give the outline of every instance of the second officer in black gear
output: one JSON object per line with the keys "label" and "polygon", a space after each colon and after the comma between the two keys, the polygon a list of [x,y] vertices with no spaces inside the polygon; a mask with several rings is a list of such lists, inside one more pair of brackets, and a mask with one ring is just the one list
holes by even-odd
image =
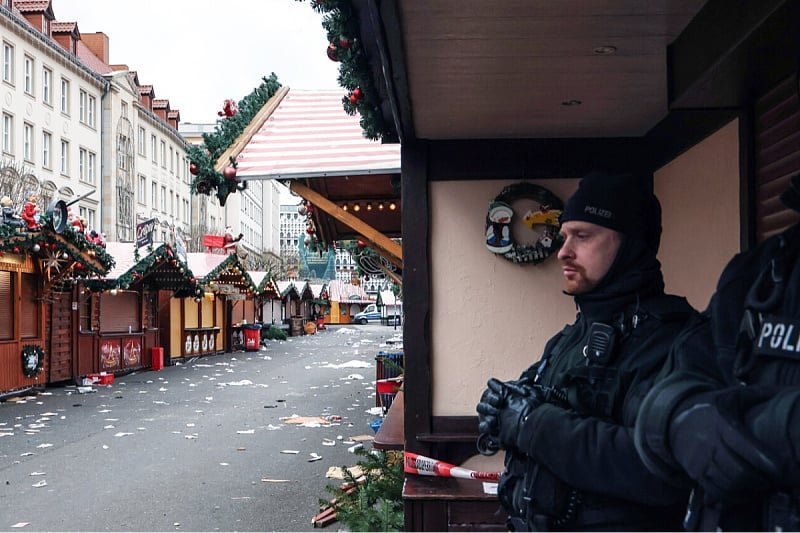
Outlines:
{"label": "second officer in black gear", "polygon": [[579,310],[576,321],[547,342],[542,357],[517,380],[506,383],[491,378],[478,406],[482,453],[490,453],[500,447],[506,450],[505,467],[498,490],[499,499],[509,514],[508,527],[513,530],[679,530],[689,492],[665,482],[648,471],[634,448],[633,428],[641,400],[649,390],[668,353],[670,344],[694,312],[685,299],[665,294],[658,254],[661,230],[661,206],[652,192],[652,176],[593,173],[583,178],[576,193],[567,201],[561,219],[561,232],[564,242],[558,253],[568,295],[572,296]]}
{"label": "second officer in black gear", "polygon": [[[635,442],[647,466],[667,480],[688,482],[695,486],[685,521],[686,530],[800,531],[800,261],[800,224],[796,224],[749,250],[733,257],[723,271],[709,305],[702,318],[679,337],[661,378],[644,400],[636,425]],[[800,212],[800,175],[795,176],[781,198],[785,206]]]}

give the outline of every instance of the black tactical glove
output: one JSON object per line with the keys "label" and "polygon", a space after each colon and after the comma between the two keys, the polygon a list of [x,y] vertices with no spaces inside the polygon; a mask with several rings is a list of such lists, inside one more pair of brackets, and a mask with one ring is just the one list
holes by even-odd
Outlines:
{"label": "black tactical glove", "polygon": [[516,437],[521,421],[530,411],[541,403],[541,399],[537,389],[521,385],[517,382],[502,382],[492,377],[487,383],[488,388],[483,394],[477,408],[479,415],[479,430],[482,435],[489,435],[500,443],[506,449],[514,448],[516,444]]}
{"label": "black tactical glove", "polygon": [[670,428],[670,443],[675,459],[704,490],[707,504],[736,501],[773,486],[780,474],[777,464],[762,445],[732,418],[720,412],[717,404],[700,403],[683,412],[675,419]]}

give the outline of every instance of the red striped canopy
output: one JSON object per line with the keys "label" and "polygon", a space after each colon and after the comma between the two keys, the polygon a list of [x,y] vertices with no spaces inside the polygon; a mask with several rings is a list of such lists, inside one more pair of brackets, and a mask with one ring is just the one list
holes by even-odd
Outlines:
{"label": "red striped canopy", "polygon": [[384,144],[366,139],[363,135],[358,116],[348,116],[342,106],[343,91],[316,91],[289,90],[258,132],[254,134],[237,158],[238,167],[237,178],[246,179],[269,178],[304,178],[374,174],[400,173],[400,144]]}

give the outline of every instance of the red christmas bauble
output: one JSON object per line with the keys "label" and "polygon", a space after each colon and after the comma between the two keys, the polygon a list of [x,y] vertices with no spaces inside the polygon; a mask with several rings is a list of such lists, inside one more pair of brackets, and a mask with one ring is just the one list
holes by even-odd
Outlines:
{"label": "red christmas bauble", "polygon": [[192,175],[197,175],[199,169],[196,163],[192,162],[191,164],[190,162],[189,170]]}
{"label": "red christmas bauble", "polygon": [[18,254],[20,252],[20,248],[16,246],[12,248],[13,253]]}
{"label": "red christmas bauble", "polygon": [[306,229],[306,232],[310,235],[315,233],[315,231],[313,227],[312,226],[308,226]]}
{"label": "red christmas bauble", "polygon": [[357,244],[359,248],[363,248],[366,247],[366,243],[363,241],[358,239]]}
{"label": "red christmas bauble", "polygon": [[329,59],[332,61],[338,62],[339,60],[336,45],[333,43],[329,43],[328,47],[326,52]]}
{"label": "red christmas bauble", "polygon": [[346,36],[342,35],[339,39],[339,46],[344,49],[349,49],[352,44],[352,42],[350,38]]}
{"label": "red christmas bauble", "polygon": [[353,90],[354,91],[350,94],[349,99],[350,103],[355,105],[356,104],[361,100],[362,96],[362,92],[359,87]]}
{"label": "red christmas bauble", "polygon": [[227,166],[223,171],[223,175],[226,180],[233,180],[235,179],[237,174],[237,170],[236,168],[232,166]]}

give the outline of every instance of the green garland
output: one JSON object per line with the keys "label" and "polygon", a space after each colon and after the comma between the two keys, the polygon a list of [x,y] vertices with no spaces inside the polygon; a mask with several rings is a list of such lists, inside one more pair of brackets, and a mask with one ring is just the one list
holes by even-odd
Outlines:
{"label": "green garland", "polygon": [[238,256],[234,252],[233,254],[229,254],[227,258],[205,276],[201,279],[203,283],[208,284],[209,282],[217,280],[223,273],[234,268],[238,268],[239,272],[248,283],[250,291],[256,292],[256,286],[249,274],[239,260]]}
{"label": "green garland", "polygon": [[26,377],[32,378],[38,375],[41,371],[43,367],[45,358],[45,354],[42,348],[37,345],[24,345],[21,354],[22,370]]}
{"label": "green garland", "polygon": [[397,136],[389,124],[384,121],[380,106],[381,98],[370,74],[370,66],[363,47],[356,36],[360,35],[359,24],[352,6],[352,0],[310,0],[311,6],[316,12],[324,14],[322,25],[326,31],[329,43],[328,52],[329,58],[340,62],[338,84],[350,92],[342,100],[344,110],[351,116],[357,112],[361,115],[360,123],[365,137],[372,140],[382,140],[388,142],[397,142]]}
{"label": "green garland", "polygon": [[[229,194],[246,189],[246,182],[226,179],[221,172],[217,172],[214,167],[218,159],[235,141],[252,121],[255,116],[264,105],[277,91],[281,86],[274,72],[268,77],[262,78],[263,83],[237,103],[238,111],[233,115],[218,121],[214,132],[203,134],[203,145],[190,145],[188,149],[188,157],[190,161],[190,168],[194,176],[191,186],[191,193],[209,195],[214,191],[223,207]],[[236,161],[231,157],[231,166],[236,167]]]}
{"label": "green garland", "polygon": [[169,243],[164,243],[143,258],[137,259],[132,267],[114,280],[102,279],[87,280],[86,285],[90,290],[98,292],[116,288],[127,289],[137,284],[156,269],[164,265],[169,265],[183,275],[185,281],[176,287],[169,287],[174,293],[176,297],[192,296],[201,298],[205,292],[199,284],[186,263],[175,254],[172,247]]}
{"label": "green garland", "polygon": [[[21,254],[29,254],[36,258],[44,258],[48,252],[57,252],[61,255],[67,254],[67,259],[76,263],[76,268],[72,269],[71,276],[75,278],[84,278],[94,275],[105,275],[115,264],[113,257],[102,247],[91,242],[81,233],[68,229],[59,235],[74,247],[68,247],[54,238],[55,234],[46,229],[31,231],[6,225],[0,223],[0,257],[6,253]],[[93,255],[102,265],[104,269],[99,270],[90,264],[83,262],[83,257],[74,253],[75,249],[86,254]],[[43,228],[47,223],[46,214],[39,219]]]}

